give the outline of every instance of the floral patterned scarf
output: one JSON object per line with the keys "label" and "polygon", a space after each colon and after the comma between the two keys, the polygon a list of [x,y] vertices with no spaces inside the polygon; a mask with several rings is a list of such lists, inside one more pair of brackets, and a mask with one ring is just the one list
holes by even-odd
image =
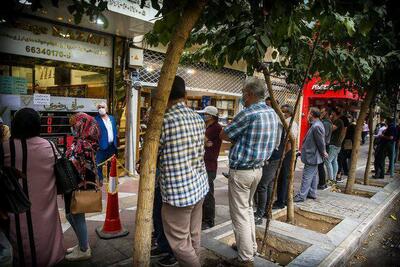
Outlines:
{"label": "floral patterned scarf", "polygon": [[100,132],[98,125],[95,119],[89,115],[85,113],[77,113],[70,118],[70,122],[76,134],[73,141],[71,146],[67,150],[66,155],[73,163],[76,168],[82,179],[86,179],[87,170],[91,172],[97,177],[97,168],[95,158],[95,154],[99,147],[98,143]]}

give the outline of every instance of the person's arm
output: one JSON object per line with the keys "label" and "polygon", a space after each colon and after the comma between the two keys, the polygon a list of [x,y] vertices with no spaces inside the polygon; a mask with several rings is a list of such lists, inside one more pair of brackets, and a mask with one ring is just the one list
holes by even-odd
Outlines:
{"label": "person's arm", "polygon": [[243,134],[248,126],[249,122],[249,119],[245,109],[243,110],[237,114],[234,118],[231,124],[226,127],[221,131],[220,136],[221,139],[230,142],[235,142],[239,136]]}
{"label": "person's arm", "polygon": [[321,156],[325,158],[327,155],[325,143],[324,131],[323,127],[315,127],[313,133],[313,137],[316,144],[318,150]]}

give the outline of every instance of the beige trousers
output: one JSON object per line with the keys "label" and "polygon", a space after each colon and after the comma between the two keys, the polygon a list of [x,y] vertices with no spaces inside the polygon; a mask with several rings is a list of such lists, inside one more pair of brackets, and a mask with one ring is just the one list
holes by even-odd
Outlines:
{"label": "beige trousers", "polygon": [[200,252],[201,229],[202,219],[202,209],[203,199],[194,205],[186,207],[175,207],[163,202],[162,211],[162,221],[166,237],[180,266],[183,267],[201,267],[199,258]]}
{"label": "beige trousers", "polygon": [[230,169],[230,175],[228,189],[230,215],[232,220],[234,233],[238,250],[238,256],[240,261],[253,261],[257,250],[253,206],[253,198],[257,188],[257,186],[262,176],[262,168],[257,169],[245,170],[238,170]]}

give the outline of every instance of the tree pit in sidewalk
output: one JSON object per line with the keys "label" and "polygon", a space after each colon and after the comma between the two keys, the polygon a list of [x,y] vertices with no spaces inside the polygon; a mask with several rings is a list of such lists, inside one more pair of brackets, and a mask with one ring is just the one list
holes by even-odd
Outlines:
{"label": "tree pit in sidewalk", "polygon": [[[310,230],[321,233],[325,234],[332,230],[335,226],[341,222],[341,219],[340,219],[326,215],[316,213],[304,210],[299,208],[295,208],[294,223],[293,225]],[[283,222],[287,222],[287,217],[286,213],[282,214],[283,213],[278,213],[273,216],[273,219]]]}
{"label": "tree pit in sidewalk", "polygon": [[[384,187],[389,183],[381,180],[371,179],[369,179],[369,184],[367,185],[371,186],[383,188]],[[356,179],[356,184],[359,184],[364,185],[364,180],[362,179]]]}
{"label": "tree pit in sidewalk", "polygon": [[[353,188],[352,192],[350,195],[362,197],[366,198],[370,198],[374,196],[376,193],[377,192],[373,192],[359,189],[355,189]],[[332,186],[331,191],[334,192],[341,193],[345,194],[345,185],[334,185],[336,186]]]}
{"label": "tree pit in sidewalk", "polygon": [[[296,240],[285,237],[275,233],[269,232],[269,236],[267,238],[266,245],[263,251],[261,251],[262,243],[264,232],[263,230],[257,229],[256,234],[259,256],[267,260],[277,264],[281,266],[286,266],[307,249],[311,245],[306,243]],[[220,239],[220,241],[230,246],[235,243],[235,239],[234,234],[228,236]]]}

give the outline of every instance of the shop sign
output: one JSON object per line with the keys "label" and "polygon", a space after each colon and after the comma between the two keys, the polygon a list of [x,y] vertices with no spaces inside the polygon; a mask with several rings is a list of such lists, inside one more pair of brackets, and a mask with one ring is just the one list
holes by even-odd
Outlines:
{"label": "shop sign", "polygon": [[0,94],[27,94],[27,81],[25,78],[8,76],[0,76]]}
{"label": "shop sign", "polygon": [[132,66],[143,66],[143,49],[131,48],[129,50],[129,65]]}
{"label": "shop sign", "polygon": [[329,90],[330,90],[329,85],[327,84],[315,84],[312,86],[312,90],[316,93],[318,93],[322,94]]}
{"label": "shop sign", "polygon": [[51,94],[41,94],[35,93],[33,96],[33,104],[36,105],[50,105]]}
{"label": "shop sign", "polygon": [[[158,11],[152,8],[150,3],[147,0],[142,10],[141,6],[140,8],[141,0],[108,0],[108,4],[107,6],[108,10],[121,14],[131,17],[140,19],[149,22],[155,19],[157,17],[155,17],[158,12]],[[159,2],[160,6],[163,4]]]}
{"label": "shop sign", "polygon": [[112,67],[112,41],[110,37],[65,27],[58,26],[31,20],[22,20],[16,22],[14,26],[8,25],[0,25],[0,52],[53,60],[84,64],[110,68]]}

